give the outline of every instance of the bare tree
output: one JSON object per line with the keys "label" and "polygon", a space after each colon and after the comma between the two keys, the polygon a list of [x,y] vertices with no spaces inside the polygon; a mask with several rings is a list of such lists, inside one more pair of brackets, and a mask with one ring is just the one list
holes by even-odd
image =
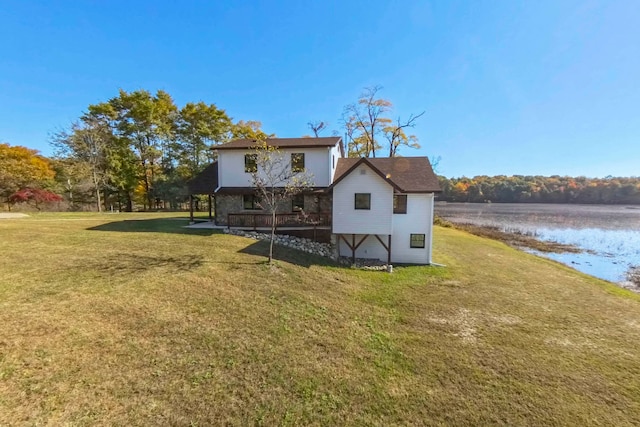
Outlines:
{"label": "bare tree", "polygon": [[255,168],[251,175],[253,185],[256,189],[256,194],[259,206],[271,215],[271,234],[269,250],[269,264],[273,263],[273,248],[276,226],[276,216],[279,206],[312,185],[312,177],[306,170],[298,171],[293,168],[289,156],[282,152],[276,147],[267,145],[266,141],[259,141],[254,148]]}
{"label": "bare tree", "polygon": [[[72,124],[70,131],[61,131],[52,136],[51,144],[55,147],[58,156],[64,156],[75,159],[88,165],[90,169],[92,181],[95,193],[98,212],[102,211],[101,191],[104,189],[106,176],[107,149],[112,136],[106,124],[91,116],[84,116],[81,121]],[[70,179],[68,183],[71,188]]]}
{"label": "bare tree", "polygon": [[320,121],[315,121],[313,122],[309,122],[307,123],[308,127],[312,130],[316,138],[320,136],[318,135],[328,127],[328,122]]}
{"label": "bare tree", "polygon": [[389,146],[389,157],[395,157],[400,146],[405,146],[413,148],[420,148],[417,137],[414,135],[407,135],[405,131],[406,129],[415,127],[415,121],[426,113],[424,111],[416,115],[411,114],[406,122],[402,122],[400,116],[394,124],[387,125],[383,130],[384,137],[387,139]]}
{"label": "bare tree", "polygon": [[439,172],[439,165],[442,159],[442,157],[440,156],[430,156],[429,159],[433,170],[437,175]]}

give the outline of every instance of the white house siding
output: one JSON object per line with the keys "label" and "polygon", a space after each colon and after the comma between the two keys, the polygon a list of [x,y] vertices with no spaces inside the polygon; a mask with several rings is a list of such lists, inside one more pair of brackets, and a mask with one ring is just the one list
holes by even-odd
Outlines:
{"label": "white house siding", "polygon": [[[392,231],[393,194],[393,187],[366,165],[361,165],[341,180],[333,189],[333,233],[340,234],[374,234],[389,235]],[[371,193],[371,210],[355,210],[355,193]],[[360,173],[365,170],[365,174]]]}
{"label": "white house siding", "polygon": [[342,157],[339,145],[334,145],[329,151],[329,163],[328,161],[329,168],[329,172],[330,182],[332,183],[334,178],[335,172],[337,166],[338,160]]}
{"label": "white house siding", "polygon": [[[432,229],[434,200],[434,194],[407,194],[407,214],[393,214],[392,224],[391,263],[426,264],[431,264]],[[356,258],[378,259],[387,262],[387,251],[374,236],[368,236],[356,251]],[[425,248],[410,248],[410,234],[425,234]],[[352,251],[341,238],[339,243],[340,256],[352,257]],[[364,234],[355,235],[356,244],[363,238]],[[385,244],[389,243],[386,236],[379,236]],[[346,239],[351,244],[352,236],[347,234]]]}
{"label": "white house siding", "polygon": [[[391,261],[398,263],[406,263],[427,264],[431,264],[431,248],[434,199],[433,193],[427,194],[407,194],[407,214],[393,214],[392,253]],[[410,234],[425,234],[425,248],[410,248]]]}
{"label": "white house siding", "polygon": [[[244,162],[245,154],[251,154],[252,150],[218,150],[219,174],[219,185],[222,187],[252,187],[251,174],[245,172],[245,164]],[[313,186],[325,187],[330,185],[330,170],[327,166],[327,159],[331,151],[329,147],[316,147],[312,148],[303,148],[281,149],[280,152],[283,153],[286,159],[290,158],[291,153],[305,153],[305,167],[312,178]]]}

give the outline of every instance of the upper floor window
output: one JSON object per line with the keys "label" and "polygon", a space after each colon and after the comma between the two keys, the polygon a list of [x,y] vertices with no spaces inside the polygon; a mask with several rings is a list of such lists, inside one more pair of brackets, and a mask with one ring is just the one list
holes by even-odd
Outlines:
{"label": "upper floor window", "polygon": [[407,212],[407,195],[394,195],[393,202],[393,213],[396,214],[406,214]]}
{"label": "upper floor window", "polygon": [[255,154],[245,154],[244,160],[245,166],[245,172],[248,173],[252,173],[257,172],[257,155]]}
{"label": "upper floor window", "polygon": [[260,199],[254,194],[244,194],[243,197],[243,209],[248,210],[258,210],[262,209],[259,203]]}
{"label": "upper floor window", "polygon": [[300,172],[304,171],[305,167],[305,154],[303,153],[292,153],[291,156],[291,166],[292,172]]}
{"label": "upper floor window", "polygon": [[355,193],[355,209],[362,210],[370,210],[371,194],[369,193]]}
{"label": "upper floor window", "polygon": [[302,194],[297,194],[292,197],[292,211],[295,212],[299,212],[304,210],[304,195]]}

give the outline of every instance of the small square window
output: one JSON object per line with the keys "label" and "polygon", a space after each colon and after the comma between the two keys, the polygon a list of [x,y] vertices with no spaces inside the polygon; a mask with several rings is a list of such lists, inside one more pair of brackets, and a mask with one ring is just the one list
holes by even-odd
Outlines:
{"label": "small square window", "polygon": [[370,210],[371,194],[369,193],[355,193],[355,209],[362,210]]}
{"label": "small square window", "polygon": [[425,248],[425,234],[410,234],[410,247],[413,248]]}
{"label": "small square window", "polygon": [[245,166],[245,172],[248,173],[252,173],[257,172],[257,155],[255,154],[246,154],[244,158]]}
{"label": "small square window", "polygon": [[394,195],[393,204],[393,213],[396,214],[406,214],[407,212],[407,195]]}
{"label": "small square window", "polygon": [[291,166],[292,172],[300,172],[304,171],[305,167],[305,157],[304,153],[292,153],[291,156]]}
{"label": "small square window", "polygon": [[260,200],[256,195],[252,194],[246,194],[244,195],[243,196],[243,209],[248,210],[260,210],[262,209],[259,203],[261,201]]}
{"label": "small square window", "polygon": [[293,196],[292,201],[292,211],[295,212],[299,212],[304,210],[304,195],[302,194],[298,194]]}

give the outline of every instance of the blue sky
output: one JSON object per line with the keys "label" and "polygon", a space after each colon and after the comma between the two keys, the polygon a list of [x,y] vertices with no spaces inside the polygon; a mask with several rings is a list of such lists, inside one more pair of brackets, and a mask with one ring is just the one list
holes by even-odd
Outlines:
{"label": "blue sky", "polygon": [[613,176],[640,176],[640,1],[634,1],[382,1],[245,1],[241,2],[97,1],[0,1],[0,141],[31,147],[50,155],[47,135],[76,119],[90,104],[106,101],[120,89],[168,90],[178,105],[201,100],[227,110],[234,119],[260,120],[265,130],[284,137],[308,134],[307,121],[329,120],[331,130],[340,130],[339,118],[345,105],[356,100],[364,86],[383,85],[381,95],[395,103],[394,117],[427,111],[414,130],[424,148],[404,151],[400,154],[442,156],[439,172],[445,176],[515,174]]}

